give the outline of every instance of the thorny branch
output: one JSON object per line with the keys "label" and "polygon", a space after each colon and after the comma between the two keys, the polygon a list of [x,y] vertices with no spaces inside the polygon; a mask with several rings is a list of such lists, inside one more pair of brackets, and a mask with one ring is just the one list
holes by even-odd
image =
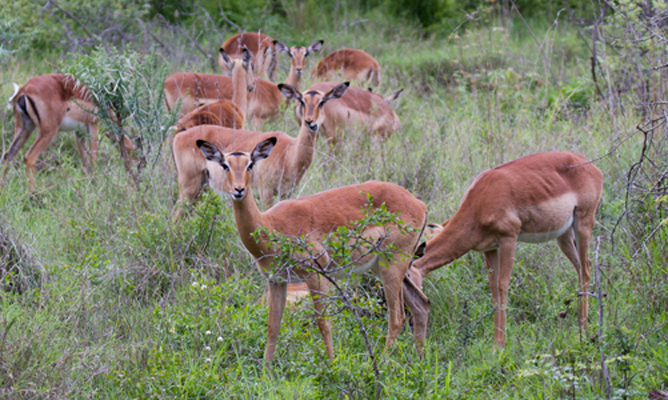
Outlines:
{"label": "thorny branch", "polygon": [[[332,246],[326,240],[321,249],[315,250],[309,245],[308,235],[300,237],[287,237],[294,249],[288,256],[288,262],[275,268],[272,275],[269,279],[283,279],[287,276],[289,281],[295,267],[317,274],[325,278],[332,286],[338,295],[337,297],[330,296],[329,299],[340,299],[346,308],[351,311],[365,342],[365,346],[374,371],[376,398],[380,397],[380,373],[375,352],[361,316],[359,308],[353,302],[349,291],[339,283],[335,276],[341,272],[346,272],[350,279],[353,272],[353,266],[359,264],[368,256],[382,254],[388,251],[382,248],[382,244],[390,236],[387,230],[380,238],[369,238],[360,233],[351,234],[348,238],[351,245],[342,247]],[[355,254],[354,258],[346,258],[344,253]],[[277,259],[278,253],[265,256]],[[325,265],[321,265],[321,260],[326,260]],[[340,264],[339,259],[346,260]]]}

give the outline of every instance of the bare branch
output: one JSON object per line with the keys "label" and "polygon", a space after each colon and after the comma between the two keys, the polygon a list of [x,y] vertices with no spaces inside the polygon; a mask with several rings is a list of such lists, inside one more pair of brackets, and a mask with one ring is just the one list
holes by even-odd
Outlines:
{"label": "bare branch", "polygon": [[99,42],[99,40],[89,32],[85,25],[82,22],[69,12],[58,5],[56,1],[54,0],[48,0],[46,5],[45,6],[45,7],[51,4],[53,5],[61,11],[71,19],[76,22],[89,37],[97,42]]}
{"label": "bare branch", "polygon": [[232,21],[227,18],[223,11],[223,9],[220,0],[218,0],[219,10],[220,10],[219,13],[221,15],[225,22],[226,22],[231,25],[235,28],[237,29],[238,33],[242,33],[243,31],[243,29]]}

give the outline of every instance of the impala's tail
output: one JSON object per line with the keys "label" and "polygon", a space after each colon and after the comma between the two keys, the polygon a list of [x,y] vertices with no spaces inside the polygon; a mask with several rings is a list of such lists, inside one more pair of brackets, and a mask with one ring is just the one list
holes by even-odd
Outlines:
{"label": "impala's tail", "polygon": [[10,110],[13,108],[13,101],[20,89],[20,88],[16,83],[12,83],[13,87],[14,87],[14,91],[10,98],[8,100],[7,109]]}
{"label": "impala's tail", "polygon": [[367,80],[370,80],[372,85],[378,87],[380,84],[381,77],[380,76],[380,69],[370,69],[367,76]]}

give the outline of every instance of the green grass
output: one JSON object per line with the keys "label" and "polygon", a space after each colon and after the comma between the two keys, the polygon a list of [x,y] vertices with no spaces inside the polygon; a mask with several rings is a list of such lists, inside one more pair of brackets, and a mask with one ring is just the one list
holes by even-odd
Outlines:
{"label": "green grass", "polygon": [[[262,299],[265,284],[239,240],[228,201],[208,193],[182,225],[173,225],[169,217],[177,196],[175,173],[161,160],[144,171],[139,192],[124,171],[116,149],[104,139],[95,173],[86,176],[76,153],[73,135],[61,134],[40,159],[48,160],[37,174],[38,197],[30,197],[21,159],[12,164],[9,179],[0,193],[0,223],[6,224],[48,272],[48,280],[38,289],[19,294],[0,291],[0,396],[36,398],[372,398],[376,383],[360,332],[348,310],[332,315],[336,359],[329,363],[308,301],[291,307],[285,313],[272,373],[262,368],[268,308]],[[428,205],[430,221],[442,222],[455,212],[466,189],[480,171],[534,152],[556,150],[576,151],[594,160],[605,176],[604,193],[593,237],[609,236],[624,207],[628,168],[638,159],[642,141],[633,131],[641,118],[629,106],[612,114],[596,99],[590,78],[589,61],[571,26],[541,32],[550,62],[548,69],[527,31],[471,25],[457,32],[458,38],[423,41],[408,28],[383,28],[383,20],[372,20],[322,35],[331,51],[344,45],[363,48],[378,58],[383,68],[383,94],[406,88],[395,108],[403,127],[382,145],[351,129],[337,152],[318,142],[316,158],[297,192],[299,196],[370,179],[390,180],[407,188]],[[614,246],[604,239],[600,252],[605,308],[602,342],[598,338],[598,300],[590,299],[590,329],[581,337],[576,320],[576,273],[554,243],[519,246],[511,282],[507,348],[492,352],[492,304],[482,257],[472,253],[433,274],[424,285],[432,304],[425,356],[417,356],[408,327],[389,354],[382,353],[387,326],[383,303],[371,295],[363,321],[379,358],[381,398],[602,398],[605,392],[600,375],[600,346],[607,355],[614,398],[636,398],[668,384],[666,226],[635,257],[631,258],[662,215],[647,211],[622,220]],[[48,59],[9,60],[0,73],[4,81],[25,82],[30,76],[52,71]],[[13,115],[0,109],[0,148],[5,149],[13,136]],[[297,133],[291,109],[281,119],[265,128]],[[647,200],[646,210],[661,210],[660,200]],[[10,85],[0,87],[1,98],[11,95]],[[560,80],[559,89],[552,83],[552,72]],[[184,68],[172,60],[172,71]],[[323,55],[308,60],[311,66]]]}

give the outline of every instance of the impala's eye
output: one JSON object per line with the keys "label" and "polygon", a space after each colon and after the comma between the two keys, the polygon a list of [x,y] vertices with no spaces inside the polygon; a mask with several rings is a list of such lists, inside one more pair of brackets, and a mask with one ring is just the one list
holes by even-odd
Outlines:
{"label": "impala's eye", "polygon": [[251,171],[254,165],[254,162],[250,162],[247,166],[246,169],[250,171],[250,169]]}
{"label": "impala's eye", "polygon": [[222,168],[226,171],[229,170],[229,165],[227,163],[223,163],[221,164],[220,164]]}

